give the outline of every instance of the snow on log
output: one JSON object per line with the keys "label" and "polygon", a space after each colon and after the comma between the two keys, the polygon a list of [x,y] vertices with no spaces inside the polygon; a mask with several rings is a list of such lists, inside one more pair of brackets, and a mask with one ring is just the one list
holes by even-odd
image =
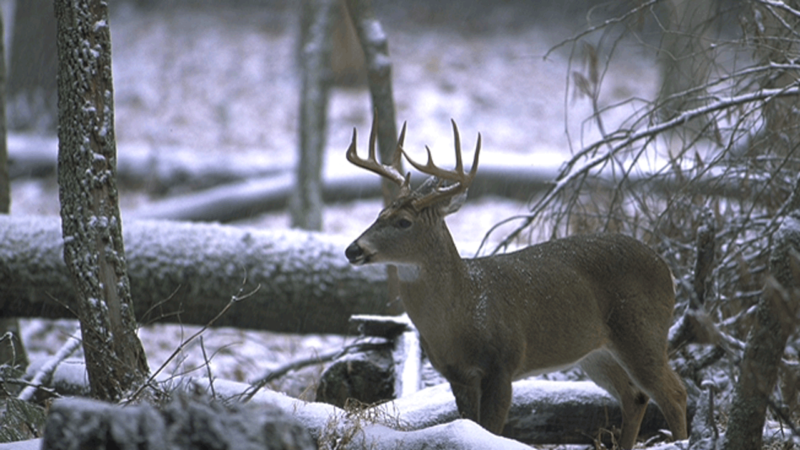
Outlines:
{"label": "snow on log", "polygon": [[[226,306],[233,296],[242,297],[214,325],[283,332],[348,334],[352,329],[348,319],[353,314],[388,314],[385,270],[381,267],[354,269],[342,254],[347,243],[331,236],[297,231],[273,231],[239,228],[215,224],[198,224],[151,221],[125,221],[123,229],[129,274],[137,319],[141,325],[156,321],[205,325]],[[61,227],[58,218],[0,216],[0,317],[74,318],[76,305],[72,286],[63,261]]]}
{"label": "snow on log", "polygon": [[[601,429],[611,430],[621,424],[620,406],[605,391],[591,382],[523,380],[514,383],[512,405],[503,436],[529,445],[552,444],[593,444]],[[393,431],[398,434],[388,442],[403,441],[404,434],[412,441],[412,430],[436,429],[453,442],[458,442],[461,425],[449,428],[436,426],[460,422],[454,398],[447,383],[420,390],[408,396],[370,408],[371,412],[361,413],[360,417],[383,417],[383,422],[400,424],[404,431]],[[338,422],[338,427],[346,427],[349,420],[359,417],[327,404],[303,402],[273,391],[261,390],[251,400],[257,403],[277,404],[286,411],[294,411],[295,416],[317,437],[332,423]],[[639,436],[650,436],[668,427],[657,407],[651,402],[648,406]],[[475,436],[486,446],[446,447],[441,448],[513,448],[502,446],[515,442],[488,433],[484,436]],[[214,385],[218,395],[235,397],[247,387],[235,382],[215,380]],[[363,442],[381,442],[388,435],[384,426],[368,427],[362,423]],[[694,411],[694,405],[690,405],[689,413],[690,421]],[[375,448],[397,448],[389,444]],[[494,445],[482,440],[492,438]],[[200,383],[208,384],[206,380],[196,380]],[[381,413],[373,412],[377,408],[381,409]],[[413,446],[404,449],[423,448]]]}
{"label": "snow on log", "polygon": [[[600,429],[610,430],[621,423],[619,406],[605,391],[590,382],[523,380],[514,383],[512,406],[502,437],[493,435],[472,422],[459,419],[454,398],[447,383],[423,389],[406,397],[381,404],[360,412],[349,412],[328,404],[298,400],[278,392],[262,389],[252,397],[251,404],[277,408],[291,415],[306,427],[314,438],[342,436],[354,437],[349,448],[361,448],[362,443],[376,443],[376,449],[404,449],[431,448],[423,446],[426,440],[440,442],[443,448],[517,448],[517,441],[530,445],[553,444],[592,444]],[[226,401],[240,399],[249,386],[241,383],[218,379],[213,381],[215,394]],[[639,435],[649,436],[666,427],[666,423],[652,401],[647,410]],[[193,379],[189,377],[174,385],[183,386],[190,392],[209,391],[208,378]],[[53,382],[58,384],[63,374],[57,371]],[[690,421],[695,409],[690,405]],[[401,447],[396,446],[397,442],[406,442]]]}
{"label": "snow on log", "polygon": [[317,448],[310,434],[291,414],[278,408],[259,407],[237,403],[226,404],[204,398],[194,398],[186,394],[178,394],[167,404],[159,409],[147,404],[126,407],[122,407],[98,401],[78,398],[64,398],[56,400],[50,407],[41,448],[45,450],[65,450],[82,448],[103,449],[134,448],[144,450],[213,448],[254,449],[290,448],[301,450],[309,450]]}
{"label": "snow on log", "polygon": [[[514,383],[512,405],[502,435],[529,444],[592,444],[602,429],[611,430],[620,426],[622,421],[619,404],[604,390],[591,382],[523,380]],[[395,400],[393,404],[403,421],[415,429],[458,419],[454,398],[448,384],[442,384],[424,389],[412,395]],[[640,436],[651,436],[668,427],[663,416],[654,403],[650,401],[640,431]],[[688,414],[693,416],[693,404]]]}
{"label": "snow on log", "polygon": [[[161,145],[118,144],[117,175],[120,183],[135,186],[145,186],[148,192],[159,194],[197,190],[258,177],[289,172],[293,166],[292,154],[278,160],[284,155],[265,155],[262,149],[246,149],[233,155],[223,152],[218,154],[198,153],[195,149]],[[58,143],[56,137],[50,137],[11,133],[8,140],[9,164],[9,175],[11,179],[30,177],[46,177],[55,176],[58,150]]]}
{"label": "snow on log", "polygon": [[[289,198],[295,187],[294,176],[288,173],[275,176],[250,179],[236,183],[227,184],[210,189],[167,198],[148,205],[142,210],[132,211],[133,216],[139,218],[196,221],[218,221],[227,222],[247,218],[256,214],[285,209]],[[487,163],[481,167],[481,171],[470,188],[470,195],[474,197],[492,195],[525,200],[533,193],[544,191],[557,174],[553,168],[541,169],[512,164],[492,165]],[[339,174],[328,172],[323,179],[323,199],[327,204],[381,196],[380,178],[368,173],[354,173],[349,170]],[[420,183],[424,178],[417,175],[416,180]]]}

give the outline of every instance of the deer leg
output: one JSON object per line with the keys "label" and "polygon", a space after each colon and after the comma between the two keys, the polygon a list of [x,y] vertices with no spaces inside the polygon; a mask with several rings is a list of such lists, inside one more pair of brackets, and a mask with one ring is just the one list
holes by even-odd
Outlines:
{"label": "deer leg", "polygon": [[619,448],[630,449],[634,447],[649,399],[648,395],[635,385],[626,371],[608,351],[602,350],[593,353],[584,358],[580,364],[585,373],[599,386],[606,390],[619,401],[622,413],[622,423],[619,441]]}
{"label": "deer leg", "polygon": [[450,380],[451,389],[455,397],[457,407],[460,417],[471,420],[481,425],[481,398],[480,379],[476,377],[463,381]]}
{"label": "deer leg", "polygon": [[512,378],[503,371],[496,369],[482,379],[482,390],[480,414],[481,419],[480,423],[484,428],[493,433],[499,435],[502,433],[511,404],[512,396]]}
{"label": "deer leg", "polygon": [[668,364],[666,351],[661,361],[657,361],[652,364],[629,366],[628,371],[636,383],[652,398],[664,415],[675,440],[680,440],[688,438],[686,419],[686,390],[681,379]]}

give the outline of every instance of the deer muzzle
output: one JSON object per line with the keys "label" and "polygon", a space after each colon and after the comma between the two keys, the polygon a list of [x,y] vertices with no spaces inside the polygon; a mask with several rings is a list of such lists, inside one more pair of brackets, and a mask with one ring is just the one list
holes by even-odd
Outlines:
{"label": "deer muzzle", "polygon": [[362,265],[367,263],[369,258],[362,247],[355,241],[348,246],[345,251],[345,255],[350,263],[354,265]]}

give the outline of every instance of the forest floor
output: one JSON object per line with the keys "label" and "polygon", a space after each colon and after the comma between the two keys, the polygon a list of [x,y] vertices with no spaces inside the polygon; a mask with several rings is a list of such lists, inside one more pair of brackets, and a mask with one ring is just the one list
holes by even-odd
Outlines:
{"label": "forest floor", "polygon": [[[452,161],[452,137],[448,119],[456,119],[468,149],[479,131],[483,138],[482,159],[491,160],[494,151],[526,155],[532,166],[547,161],[561,161],[599,135],[591,120],[591,102],[569,87],[573,71],[586,72],[581,55],[599,38],[591,36],[578,45],[561,47],[545,58],[547,51],[587,25],[587,12],[579,6],[548,6],[533,2],[454,2],[413,1],[398,6],[377,2],[389,40],[398,121],[408,121],[407,149],[418,157],[429,144],[444,166]],[[295,152],[298,146],[298,115],[300,80],[296,62],[299,14],[294,2],[287,0],[261,4],[169,6],[142,8],[126,3],[113,3],[111,20],[117,141],[120,152],[127,145],[144,145],[157,152],[176,147],[191,149],[202,155],[253,151],[265,161]],[[292,359],[343,346],[354,338],[335,336],[293,336],[233,329],[215,329],[205,332],[204,343],[213,376],[246,382]],[[620,48],[628,57],[620,58],[603,73],[601,107],[635,97],[652,99],[660,82],[654,52],[630,40],[622,40]],[[363,87],[335,87],[330,98],[326,151],[344,154],[354,126],[365,137],[372,118],[368,91]],[[448,222],[459,248],[472,248],[496,222],[526,210],[525,203],[496,198],[485,198],[470,202]],[[58,215],[56,180],[25,179],[12,184],[12,215]],[[324,215],[324,232],[355,237],[373,221],[381,206],[377,199],[327,206]],[[34,360],[55,352],[76,325],[73,321],[25,320],[23,337]],[[153,325],[142,328],[140,333],[152,369],[158,368],[182,341],[197,329],[189,326]],[[313,400],[313,382],[323,369],[320,365],[274,383],[272,388]],[[186,348],[164,373],[205,370],[203,353],[197,343]],[[288,213],[278,212],[252,218],[239,225],[263,228],[288,228]],[[121,190],[123,216],[154,201],[147,193]],[[610,129],[625,118],[604,117]]]}

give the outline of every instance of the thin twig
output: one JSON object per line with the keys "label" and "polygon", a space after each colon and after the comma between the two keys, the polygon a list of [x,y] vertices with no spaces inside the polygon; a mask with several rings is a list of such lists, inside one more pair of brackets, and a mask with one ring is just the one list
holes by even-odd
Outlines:
{"label": "thin twig", "polygon": [[57,352],[37,371],[30,384],[19,393],[18,399],[26,401],[31,401],[36,392],[46,381],[52,377],[55,371],[60,364],[80,347],[82,341],[79,336],[81,334],[79,325]]}
{"label": "thin twig", "polygon": [[210,367],[210,361],[206,353],[206,349],[205,349],[203,336],[200,336],[200,345],[203,357],[204,363],[209,381],[209,385],[212,393],[212,398],[216,398],[216,392],[214,387],[214,383]]}
{"label": "thin twig", "polygon": [[250,400],[256,393],[270,382],[281,377],[290,372],[312,365],[320,364],[335,360],[349,353],[362,352],[384,348],[389,344],[385,342],[379,343],[374,343],[369,342],[350,344],[344,348],[315,355],[290,362],[270,371],[263,375],[256,381],[252,383],[242,395],[242,400],[246,402]]}
{"label": "thin twig", "polygon": [[[234,295],[221,311],[199,330],[181,343],[156,371],[129,397],[129,400],[136,399],[145,387],[152,384],[155,379],[177,355],[181,353],[193,340],[205,332],[209,328],[235,304],[253,295],[259,290],[261,285],[259,284],[254,290],[244,295]],[[246,277],[242,284],[244,285],[246,281]]]}

